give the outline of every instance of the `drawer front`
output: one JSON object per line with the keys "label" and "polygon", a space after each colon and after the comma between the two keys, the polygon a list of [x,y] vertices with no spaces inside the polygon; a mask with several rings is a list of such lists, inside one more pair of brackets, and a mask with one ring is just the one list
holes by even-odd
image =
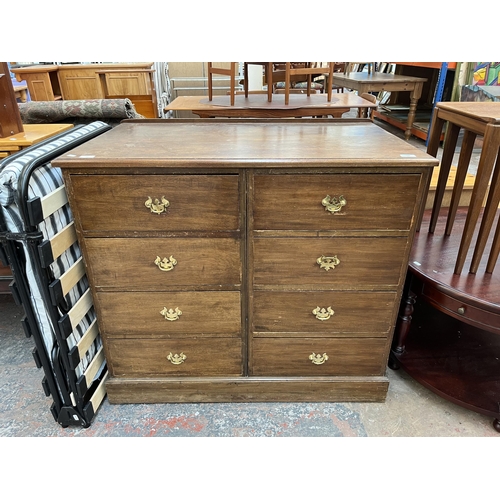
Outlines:
{"label": "drawer front", "polygon": [[[73,189],[73,197],[84,231],[165,231],[198,230],[210,231],[225,230],[237,230],[239,226],[239,196],[237,175],[137,175],[131,176],[121,175],[73,175],[72,179]],[[154,205],[148,208],[146,203],[150,198]],[[162,202],[162,198],[168,201],[168,206]],[[162,213],[153,213],[152,209],[157,211]]]}
{"label": "drawer front", "polygon": [[110,369],[112,375],[116,377],[131,377],[135,376],[146,377],[169,376],[242,376],[242,345],[240,339],[184,339],[160,340],[138,339],[109,339],[107,343]]}
{"label": "drawer front", "polygon": [[405,238],[391,238],[387,237],[371,238],[324,237],[320,238],[256,238],[253,242],[254,274],[254,285],[320,285],[338,288],[364,288],[383,285],[396,288],[400,279],[407,242]]}
{"label": "drawer front", "polygon": [[198,336],[208,335],[241,336],[241,309],[239,292],[210,291],[208,292],[159,292],[155,293],[143,292],[132,293],[120,292],[103,292],[97,294],[99,310],[106,312],[100,318],[101,332],[107,336],[116,336],[149,338],[168,337],[183,337],[194,334]]}
{"label": "drawer front", "polygon": [[254,376],[354,376],[383,375],[385,371],[385,362],[386,340],[377,338],[362,338],[334,339],[304,338],[300,339],[280,338],[259,338],[252,341],[252,372]]}
{"label": "drawer front", "polygon": [[327,291],[315,292],[255,292],[253,304],[253,333],[293,333],[302,334],[306,332],[310,334],[345,336],[354,334],[368,336],[387,336],[392,326],[396,294],[392,292],[355,292],[343,291],[333,292]]}
{"label": "drawer front", "polygon": [[87,261],[90,265],[94,286],[128,290],[141,290],[153,293],[170,286],[187,285],[207,285],[211,286],[228,285],[238,285],[241,281],[240,241],[232,238],[146,238],[142,239],[120,238],[87,238],[85,242]]}
{"label": "drawer front", "polygon": [[[261,230],[357,230],[362,229],[409,230],[420,180],[420,175],[413,175],[328,174],[324,175],[256,175],[254,189],[254,229]],[[329,196],[331,200],[325,200]]]}

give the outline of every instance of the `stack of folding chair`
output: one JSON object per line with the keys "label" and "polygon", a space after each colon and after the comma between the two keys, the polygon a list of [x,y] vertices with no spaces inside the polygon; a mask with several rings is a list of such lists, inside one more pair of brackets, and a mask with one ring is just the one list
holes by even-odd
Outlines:
{"label": "stack of folding chair", "polygon": [[44,371],[42,386],[47,397],[52,396],[51,412],[55,420],[63,427],[74,425],[88,427],[106,394],[104,386],[107,375],[107,369],[84,264],[81,255],[60,169],[51,166],[52,160],[79,145],[111,129],[106,123],[97,121],[87,125],[81,125],[45,141],[7,157],[0,162],[0,259],[12,269],[13,279],[11,290],[17,303],[23,306],[26,315],[22,321],[26,335],[34,339],[35,346],[33,353],[37,366]]}

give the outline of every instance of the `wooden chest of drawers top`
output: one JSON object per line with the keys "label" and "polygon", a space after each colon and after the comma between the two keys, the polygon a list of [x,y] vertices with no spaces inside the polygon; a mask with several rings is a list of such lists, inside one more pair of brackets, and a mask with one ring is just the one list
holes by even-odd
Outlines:
{"label": "wooden chest of drawers top", "polygon": [[356,121],[325,122],[320,120],[300,120],[262,121],[202,119],[192,120],[127,121],[105,134],[76,148],[53,162],[57,166],[63,163],[65,168],[100,167],[141,169],[154,166],[171,167],[178,169],[216,167],[220,169],[232,169],[245,166],[254,168],[327,167],[339,165],[355,168],[381,166],[396,166],[401,168],[424,164],[437,165],[436,160],[370,122]]}

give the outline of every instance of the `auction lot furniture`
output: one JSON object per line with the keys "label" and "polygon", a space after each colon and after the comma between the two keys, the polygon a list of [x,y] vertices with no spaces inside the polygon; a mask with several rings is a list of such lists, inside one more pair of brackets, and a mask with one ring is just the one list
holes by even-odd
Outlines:
{"label": "auction lot furniture", "polygon": [[266,94],[249,94],[247,98],[243,95],[234,95],[234,105],[230,105],[230,96],[215,96],[210,102],[206,97],[192,96],[181,96],[165,107],[165,111],[190,111],[202,118],[224,117],[229,118],[284,118],[322,116],[340,117],[352,108],[375,108],[376,104],[351,93],[339,93],[332,97],[329,103],[324,95],[318,94],[305,95],[301,94],[290,94],[289,104],[285,104],[285,96],[281,94],[274,94],[271,102],[269,102]]}
{"label": "auction lot furniture", "polygon": [[44,374],[41,385],[46,396],[52,398],[51,412],[55,420],[63,427],[74,425],[88,427],[105,395],[104,382],[108,374],[84,264],[76,237],[72,213],[69,207],[61,171],[51,165],[51,160],[84,142],[112,128],[105,123],[97,121],[85,126],[77,126],[7,157],[0,162],[0,259],[12,273],[10,288],[13,297],[23,308],[25,316],[20,320],[26,335],[34,340],[33,356],[37,367],[43,369]]}
{"label": "auction lot furniture", "polygon": [[107,390],[110,403],[224,401],[384,401],[389,386],[385,371],[410,248],[413,240],[415,217],[426,197],[425,187],[437,160],[367,121],[194,119],[190,120],[127,120],[107,133],[59,157],[55,164],[62,168],[89,277],[110,375]]}
{"label": "auction lot furniture", "polygon": [[[395,333],[391,356],[391,364],[393,368],[401,367],[416,380],[440,396],[468,409],[493,417],[495,430],[500,430],[500,273],[487,273],[484,258],[475,274],[454,274],[456,255],[467,214],[467,207],[459,207],[456,214],[454,231],[449,236],[445,234],[446,214],[444,209],[437,221],[434,234],[423,231],[416,233],[410,258],[408,272],[398,325]],[[427,226],[432,212],[427,209],[422,222]],[[490,233],[486,248],[491,245],[493,237]],[[468,256],[466,263],[471,262]]]}
{"label": "auction lot furniture", "polygon": [[38,143],[46,139],[56,135],[73,127],[73,124],[23,124],[23,132],[18,133],[13,135],[0,138],[0,152],[4,152],[8,155]]}
{"label": "auction lot furniture", "polygon": [[333,73],[333,84],[339,86],[355,90],[357,90],[359,95],[365,93],[385,91],[394,92],[410,92],[410,106],[405,133],[405,139],[410,139],[412,126],[415,116],[417,102],[421,95],[423,85],[426,80],[425,78],[407,76],[382,73],[353,72],[345,74],[339,73]]}
{"label": "auction lot furniture", "polygon": [[[486,204],[469,269],[471,273],[476,273],[500,203],[500,125],[500,102],[443,102],[437,104],[431,128],[427,152],[433,156],[437,154],[443,126],[447,122],[447,129],[444,144],[439,176],[429,228],[429,232],[434,232],[441,206],[442,199],[456,146],[459,133],[463,128],[464,135],[457,168],[457,174],[445,231],[447,235],[451,233],[460,195],[462,191],[476,137],[479,135],[483,136],[483,144],[466,220],[458,251],[454,272],[461,274],[467,255],[491,179],[491,187]],[[492,273],[498,258],[500,247],[500,229],[497,229],[486,269],[487,273]]]}
{"label": "auction lot furniture", "polygon": [[11,69],[18,81],[26,81],[32,101],[104,99],[108,98],[115,99],[129,98],[134,104],[139,113],[149,118],[154,118],[158,116],[152,66],[152,62],[144,63],[75,64],[29,66]]}

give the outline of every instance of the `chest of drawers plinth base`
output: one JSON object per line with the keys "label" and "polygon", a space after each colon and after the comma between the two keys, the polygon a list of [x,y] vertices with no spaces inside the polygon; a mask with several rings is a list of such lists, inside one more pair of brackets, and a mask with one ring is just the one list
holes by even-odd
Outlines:
{"label": "chest of drawers plinth base", "polygon": [[60,157],[54,163],[62,169],[89,278],[110,375],[106,390],[110,403],[351,401],[384,402],[389,386],[385,371],[416,222],[436,160],[365,120],[333,122],[318,120],[196,120],[126,121],[105,134]]}
{"label": "chest of drawers plinth base", "polygon": [[389,381],[384,375],[380,377],[332,377],[272,378],[249,377],[245,378],[191,378],[187,381],[173,378],[141,379],[111,378],[107,385],[107,392],[110,403],[167,403],[224,402],[385,402]]}

